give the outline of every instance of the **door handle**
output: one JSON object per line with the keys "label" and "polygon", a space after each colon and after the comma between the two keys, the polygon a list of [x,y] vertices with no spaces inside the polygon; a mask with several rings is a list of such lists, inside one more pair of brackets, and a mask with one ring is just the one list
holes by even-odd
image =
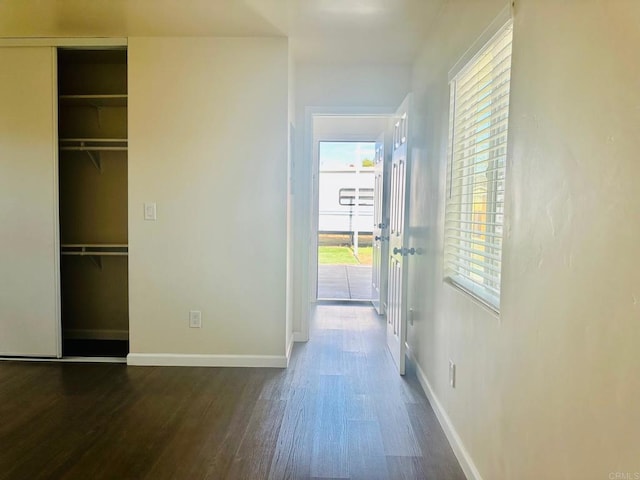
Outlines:
{"label": "door handle", "polygon": [[400,254],[402,256],[406,256],[418,254],[418,255],[422,254],[422,249],[418,248],[417,249],[413,247],[411,248],[400,248],[394,247],[393,252],[394,255]]}
{"label": "door handle", "polygon": [[389,240],[389,237],[381,236],[376,236],[373,238],[377,241],[385,241]]}

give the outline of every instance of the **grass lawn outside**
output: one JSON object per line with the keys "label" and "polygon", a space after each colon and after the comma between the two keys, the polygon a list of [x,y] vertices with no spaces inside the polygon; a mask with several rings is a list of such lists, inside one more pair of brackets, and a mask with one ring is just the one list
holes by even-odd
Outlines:
{"label": "grass lawn outside", "polygon": [[372,247],[359,247],[359,253],[358,257],[355,256],[351,247],[341,246],[321,246],[318,247],[318,263],[322,265],[372,265]]}
{"label": "grass lawn outside", "polygon": [[365,265],[372,265],[372,257],[373,249],[370,245],[366,247],[359,247],[358,252],[358,259],[360,264]]}
{"label": "grass lawn outside", "polygon": [[337,246],[318,246],[318,263],[322,265],[357,265],[358,261],[354,256],[352,251],[349,247]]}

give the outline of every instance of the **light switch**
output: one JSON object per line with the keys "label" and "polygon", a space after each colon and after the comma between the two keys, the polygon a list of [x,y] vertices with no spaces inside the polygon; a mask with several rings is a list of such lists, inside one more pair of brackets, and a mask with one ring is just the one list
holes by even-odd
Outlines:
{"label": "light switch", "polygon": [[157,219],[156,210],[156,203],[144,203],[144,220],[154,221]]}

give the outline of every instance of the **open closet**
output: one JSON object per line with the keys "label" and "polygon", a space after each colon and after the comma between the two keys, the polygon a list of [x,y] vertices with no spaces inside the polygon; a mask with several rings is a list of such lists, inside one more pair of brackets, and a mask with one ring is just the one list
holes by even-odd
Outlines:
{"label": "open closet", "polygon": [[127,49],[58,49],[58,55],[59,217],[62,326],[62,356],[125,357],[129,350],[128,273],[127,135]]}

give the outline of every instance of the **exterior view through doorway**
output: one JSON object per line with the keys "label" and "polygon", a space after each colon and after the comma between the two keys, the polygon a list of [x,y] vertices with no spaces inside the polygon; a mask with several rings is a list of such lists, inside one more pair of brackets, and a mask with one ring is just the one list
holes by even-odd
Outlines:
{"label": "exterior view through doorway", "polygon": [[[406,335],[406,290],[407,262],[420,250],[409,245],[404,226],[407,222],[408,212],[406,205],[410,194],[407,181],[410,177],[409,140],[411,136],[411,94],[408,95],[394,113],[373,115],[329,114],[308,112],[307,125],[311,134],[307,141],[309,156],[312,163],[311,232],[309,239],[309,266],[312,297],[310,302],[329,301],[365,302],[371,304],[377,313],[386,317],[388,347],[401,376],[405,373]],[[364,252],[361,237],[371,245],[369,270],[363,276],[367,281],[368,295],[361,300],[352,298],[353,287],[346,283],[347,293],[338,298],[335,291],[323,291],[323,283],[327,280],[322,273],[324,265],[352,263],[360,264]],[[328,247],[343,247],[347,259],[340,262],[330,261],[325,254]],[[343,245],[337,244],[330,236],[342,235]],[[308,332],[303,322],[302,332]],[[362,180],[370,175],[369,182]],[[344,265],[341,270],[349,272]]]}
{"label": "exterior view through doorway", "polygon": [[318,213],[317,236],[318,253],[317,278],[317,300],[371,301],[372,263],[372,243],[374,204],[374,171],[375,141],[320,141],[318,145]]}

